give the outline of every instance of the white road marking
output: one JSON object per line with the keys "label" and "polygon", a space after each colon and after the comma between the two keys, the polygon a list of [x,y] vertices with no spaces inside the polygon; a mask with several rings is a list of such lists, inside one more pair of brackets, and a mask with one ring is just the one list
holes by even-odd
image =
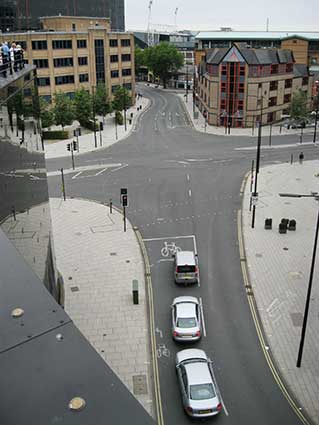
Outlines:
{"label": "white road marking", "polygon": [[192,195],[191,189],[189,189],[188,193],[190,198]]}
{"label": "white road marking", "polygon": [[190,181],[190,177],[188,173],[187,176],[187,180]]}
{"label": "white road marking", "polygon": [[103,169],[94,175],[97,176],[101,174],[108,169],[106,168]]}
{"label": "white road marking", "polygon": [[72,179],[74,179],[79,176],[82,172],[81,170],[80,172],[76,173],[73,177],[72,175]]}
{"label": "white road marking", "polygon": [[166,259],[162,259],[158,260],[158,263],[163,262],[172,262],[175,260],[173,258],[170,258]]}
{"label": "white road marking", "polygon": [[200,308],[202,319],[202,324],[204,337],[206,337],[206,330],[205,321],[203,307],[202,299],[201,297],[199,298],[200,304]]}
{"label": "white road marking", "polygon": [[123,168],[128,167],[128,164],[126,164],[119,166],[120,167],[113,169],[115,170],[111,170],[111,172],[113,172],[118,171],[118,170]]}
{"label": "white road marking", "polygon": [[157,327],[156,326],[155,332],[159,333],[160,338],[163,338],[163,332]]}
{"label": "white road marking", "polygon": [[[148,242],[154,241],[158,241],[170,239],[181,239],[194,238],[194,235],[186,235],[188,236],[184,236],[168,237],[170,238],[166,237],[153,238],[143,239],[143,241]],[[195,252],[196,254],[196,249]]]}

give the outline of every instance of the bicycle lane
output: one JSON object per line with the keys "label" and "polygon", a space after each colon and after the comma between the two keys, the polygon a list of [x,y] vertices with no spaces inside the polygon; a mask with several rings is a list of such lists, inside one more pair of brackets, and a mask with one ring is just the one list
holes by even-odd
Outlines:
{"label": "bicycle lane", "polygon": [[[158,362],[161,387],[161,392],[164,420],[165,424],[172,423],[183,423],[190,421],[184,415],[179,389],[175,372],[175,356],[177,351],[187,348],[185,345],[178,344],[173,341],[171,332],[172,324],[172,315],[171,308],[172,302],[175,297],[186,295],[199,296],[197,285],[183,286],[176,285],[174,279],[174,260],[173,255],[176,251],[187,250],[191,250],[197,253],[196,240],[195,235],[184,235],[166,238],[152,238],[143,240],[147,249],[151,268],[155,315],[156,351]],[[201,341],[196,345],[196,349],[201,347]]]}

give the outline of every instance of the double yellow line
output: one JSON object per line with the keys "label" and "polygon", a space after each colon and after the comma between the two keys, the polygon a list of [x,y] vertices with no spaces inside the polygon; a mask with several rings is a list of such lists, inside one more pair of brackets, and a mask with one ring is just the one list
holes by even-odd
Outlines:
{"label": "double yellow line", "polygon": [[[263,353],[272,374],[277,384],[285,397],[297,415],[304,425],[310,425],[310,423],[299,409],[294,400],[290,395],[286,387],[282,381],[269,353],[265,346],[267,346],[257,311],[249,279],[249,275],[247,266],[242,229],[242,217],[241,210],[238,210],[237,215],[237,223],[239,247],[240,261],[246,293],[252,316]],[[240,192],[242,195],[244,192],[244,186],[250,173],[247,173],[244,179]]]}
{"label": "double yellow line", "polygon": [[134,229],[138,239],[144,260],[146,281],[148,297],[149,317],[150,330],[151,348],[152,362],[154,382],[154,389],[156,409],[157,421],[157,425],[164,425],[162,405],[160,389],[160,385],[156,347],[155,323],[154,316],[153,287],[152,289],[151,272],[147,252],[142,238],[140,233],[135,227]]}

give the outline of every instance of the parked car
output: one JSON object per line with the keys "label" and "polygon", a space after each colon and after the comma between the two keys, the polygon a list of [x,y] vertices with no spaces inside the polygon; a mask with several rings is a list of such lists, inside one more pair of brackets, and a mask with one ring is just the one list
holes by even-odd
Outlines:
{"label": "parked car", "polygon": [[201,324],[200,303],[196,297],[188,296],[181,296],[174,299],[172,305],[172,335],[174,340],[180,342],[193,342],[198,341],[201,337]]}
{"label": "parked car", "polygon": [[176,357],[176,370],[181,393],[183,405],[186,413],[190,416],[196,418],[202,418],[216,415],[222,410],[222,406],[218,388],[215,379],[211,361],[207,358],[206,354],[203,350],[195,349],[188,349],[177,352]]}
{"label": "parked car", "polygon": [[192,251],[182,251],[174,253],[175,263],[175,282],[178,283],[183,284],[198,283],[199,276],[198,267],[197,255]]}

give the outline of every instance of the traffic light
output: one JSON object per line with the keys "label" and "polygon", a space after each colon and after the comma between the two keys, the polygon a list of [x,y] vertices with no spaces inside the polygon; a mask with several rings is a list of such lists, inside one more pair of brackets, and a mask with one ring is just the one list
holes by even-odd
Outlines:
{"label": "traffic light", "polygon": [[103,122],[101,122],[100,121],[99,126],[100,131],[103,131]]}
{"label": "traffic light", "polygon": [[126,195],[127,193],[127,188],[121,188],[121,192],[120,190],[121,195]]}
{"label": "traffic light", "polygon": [[69,142],[67,145],[67,150],[70,151],[71,151],[71,145]]}
{"label": "traffic light", "polygon": [[73,150],[76,151],[77,151],[78,147],[77,145],[77,141],[75,139],[73,142]]}
{"label": "traffic light", "polygon": [[121,196],[122,201],[122,205],[123,207],[127,207],[128,205],[128,195],[126,194]]}

